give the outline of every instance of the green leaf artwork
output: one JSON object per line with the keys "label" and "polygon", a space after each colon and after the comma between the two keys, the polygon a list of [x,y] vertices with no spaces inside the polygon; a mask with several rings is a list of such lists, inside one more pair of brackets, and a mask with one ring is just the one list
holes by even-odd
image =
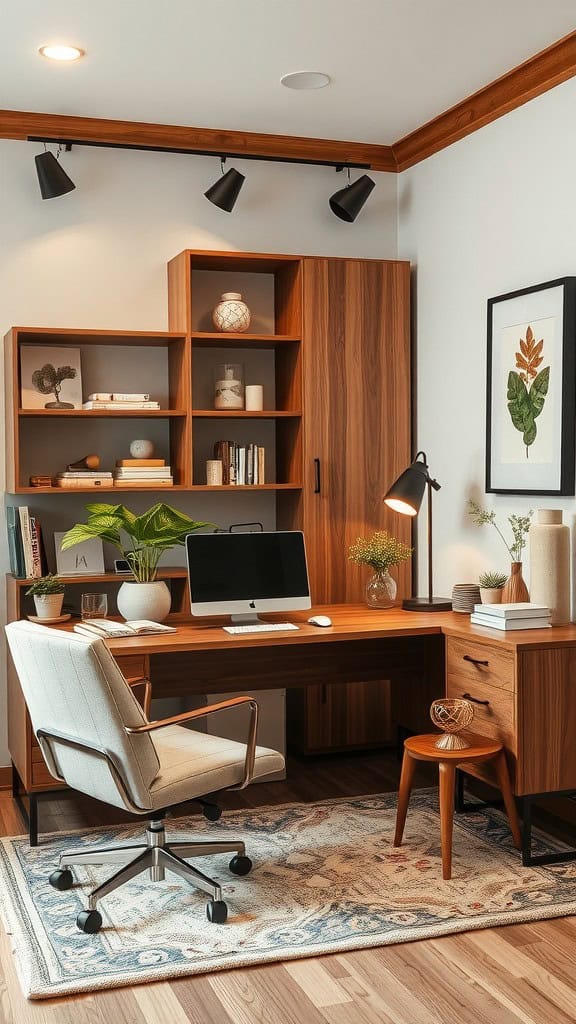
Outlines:
{"label": "green leaf artwork", "polygon": [[526,458],[529,459],[529,449],[536,439],[537,433],[536,419],[542,412],[549,387],[550,375],[550,367],[538,369],[543,360],[543,339],[536,343],[532,329],[528,324],[525,338],[519,339],[520,351],[516,353],[516,370],[508,372],[507,395],[508,408],[514,428],[521,432],[526,451]]}

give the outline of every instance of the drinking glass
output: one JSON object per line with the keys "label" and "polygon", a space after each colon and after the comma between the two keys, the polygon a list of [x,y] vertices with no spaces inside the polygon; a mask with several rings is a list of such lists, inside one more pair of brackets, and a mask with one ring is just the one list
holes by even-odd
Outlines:
{"label": "drinking glass", "polygon": [[81,619],[88,619],[105,618],[107,614],[107,595],[100,593],[84,593],[81,597]]}

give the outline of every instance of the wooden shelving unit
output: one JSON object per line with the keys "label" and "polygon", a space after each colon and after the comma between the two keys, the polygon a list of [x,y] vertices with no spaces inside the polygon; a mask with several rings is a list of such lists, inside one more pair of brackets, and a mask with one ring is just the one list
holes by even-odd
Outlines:
{"label": "wooden shelving unit", "polygon": [[[171,330],[186,331],[190,340],[193,408],[191,413],[193,458],[192,489],[231,492],[252,490],[277,492],[277,513],[292,515],[293,495],[302,487],[302,260],[298,257],[254,254],[202,252],[186,250],[168,264],[169,324]],[[222,439],[263,444],[266,451],[266,484],[247,487],[231,486],[216,488],[206,486],[204,463],[212,454],[214,443]],[[256,412],[241,410],[228,412],[211,409],[212,369],[221,361],[245,363],[247,383],[264,383],[264,410]],[[224,334],[211,330],[211,313],[222,293],[231,290],[243,293],[253,315],[250,332]],[[293,492],[284,501],[282,491]]]}
{"label": "wooden shelving unit", "polygon": [[[14,327],[5,337],[6,447],[7,492],[15,494],[50,493],[85,493],[120,492],[120,487],[63,489],[30,487],[29,480],[32,475],[55,475],[67,465],[94,451],[102,455],[102,469],[112,469],[116,459],[129,456],[129,441],[135,437],[152,435],[159,453],[172,467],[175,489],[185,489],[191,485],[191,381],[189,337],[182,332],[103,331],[25,327]],[[147,391],[160,400],[160,410],[139,410],[29,409],[21,407],[20,351],[23,346],[53,346],[80,350],[83,395],[99,391]],[[73,420],[73,429],[67,424]]]}

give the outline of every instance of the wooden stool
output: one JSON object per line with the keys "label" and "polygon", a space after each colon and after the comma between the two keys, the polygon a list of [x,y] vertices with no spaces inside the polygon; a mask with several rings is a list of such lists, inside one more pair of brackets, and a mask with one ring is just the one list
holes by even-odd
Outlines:
{"label": "wooden stool", "polygon": [[505,756],[502,744],[477,735],[468,735],[471,746],[460,750],[443,750],[435,746],[439,733],[409,737],[405,741],[399,793],[394,846],[401,845],[416,764],[418,760],[436,762],[439,767],[439,795],[441,836],[442,870],[443,880],[451,879],[452,840],[454,805],[455,773],[457,768],[493,759],[515,846],[521,850],[521,834]]}

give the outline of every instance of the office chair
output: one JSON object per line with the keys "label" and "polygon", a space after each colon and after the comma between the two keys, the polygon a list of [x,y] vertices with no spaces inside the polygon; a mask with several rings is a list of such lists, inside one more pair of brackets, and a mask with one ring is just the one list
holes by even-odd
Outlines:
{"label": "office chair", "polygon": [[[77,916],[77,928],[86,933],[96,933],[103,923],[97,905],[100,899],[148,869],[152,881],[163,881],[167,869],[212,896],[206,907],[208,921],[223,924],[228,914],[219,884],[183,859],[232,852],[229,868],[234,875],[246,875],[252,867],[243,842],[167,842],[163,819],[174,806],[220,790],[245,788],[251,780],[283,769],[285,760],[279,752],[256,746],[258,707],[253,697],[242,696],[155,722],[149,722],[103,640],[20,621],[5,626],[10,650],[37,738],[51,775],[75,789],[137,815],[148,815],[145,840],[142,844],[77,850],[60,855],[58,868],[50,877],[51,886],[64,891],[74,884],[70,865],[102,864],[121,865],[118,871],[89,894],[88,907]],[[246,744],[194,731],[182,725],[227,708],[250,705],[251,714]]]}

